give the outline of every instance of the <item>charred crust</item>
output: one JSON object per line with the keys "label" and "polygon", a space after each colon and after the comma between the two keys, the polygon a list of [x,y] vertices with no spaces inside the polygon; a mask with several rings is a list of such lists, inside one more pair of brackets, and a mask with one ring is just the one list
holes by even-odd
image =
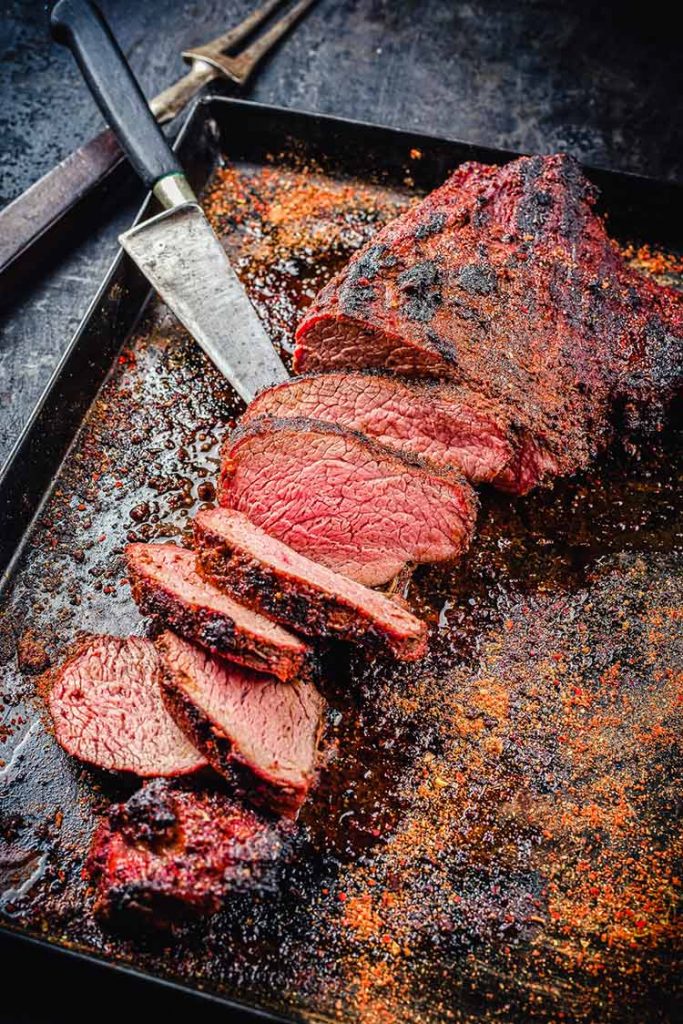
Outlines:
{"label": "charred crust", "polygon": [[368,305],[378,298],[377,293],[371,283],[383,269],[392,268],[396,263],[396,257],[391,254],[386,246],[374,244],[362,251],[350,267],[340,288],[339,297],[342,308],[350,315],[361,314]]}
{"label": "charred crust", "polygon": [[162,694],[166,707],[178,726],[204,755],[211,766],[235,788],[237,794],[259,807],[276,815],[296,817],[314,779],[307,780],[300,788],[268,779],[242,760],[230,739],[207,717],[199,709],[176,683],[172,673],[163,665]]}
{"label": "charred crust", "polygon": [[469,294],[487,296],[497,291],[497,277],[494,269],[488,262],[465,264],[457,274],[457,285]]}
{"label": "charred crust", "polygon": [[367,248],[361,251],[356,259],[349,268],[347,279],[351,284],[363,283],[371,281],[384,269],[394,267],[397,261],[395,256],[391,254],[387,246],[380,244],[370,244]]}
{"label": "charred crust", "polygon": [[471,220],[472,226],[476,229],[481,229],[485,227],[490,217],[490,213],[488,207],[488,199],[486,195],[481,194],[476,197],[474,203],[474,207],[471,214]]}
{"label": "charred crust", "polygon": [[329,598],[313,587],[308,587],[303,580],[283,580],[274,572],[255,560],[231,550],[218,535],[203,530],[200,535],[201,545],[198,552],[198,566],[205,577],[237,597],[255,605],[265,614],[284,622],[305,634],[331,639],[344,639],[362,643],[369,651],[390,652],[407,659],[420,656],[424,643],[424,635],[393,637],[389,631],[379,629],[358,609],[342,606],[337,599]]}
{"label": "charred crust", "polygon": [[178,822],[175,800],[165,781],[157,779],[142,787],[124,804],[113,805],[109,818],[112,828],[122,833],[128,841],[140,842],[155,849],[173,844],[177,839]]}
{"label": "charred crust", "polygon": [[432,212],[428,219],[417,227],[414,233],[414,238],[419,241],[432,237],[442,232],[446,224],[446,215],[442,212]]}
{"label": "charred crust", "polygon": [[584,202],[592,206],[597,199],[598,190],[585,176],[579,164],[574,157],[567,154],[562,154],[554,158],[558,169],[559,180],[566,186],[569,196],[576,202]]}
{"label": "charred crust", "polygon": [[443,360],[454,367],[458,367],[458,355],[454,343],[443,338],[437,333],[431,329],[426,332],[427,339],[431,346],[436,350]]}
{"label": "charred crust", "polygon": [[423,260],[397,276],[396,282],[398,289],[405,297],[401,310],[407,319],[424,323],[430,322],[443,302],[441,272],[434,260]]}
{"label": "charred crust", "polygon": [[343,288],[341,296],[341,304],[344,311],[350,315],[362,315],[368,305],[378,298],[375,290],[372,286],[355,282],[348,282]]}
{"label": "charred crust", "polygon": [[547,222],[554,203],[551,193],[541,189],[530,192],[520,203],[517,215],[517,227],[522,234],[537,237],[541,234]]}
{"label": "charred crust", "polygon": [[311,671],[310,661],[312,656],[303,651],[299,654],[294,651],[286,651],[242,630],[227,616],[199,607],[191,607],[158,584],[153,584],[143,576],[131,571],[131,590],[133,598],[143,614],[153,618],[154,631],[157,635],[164,628],[168,628],[212,651],[247,667],[270,673],[283,680],[290,680],[303,671]]}

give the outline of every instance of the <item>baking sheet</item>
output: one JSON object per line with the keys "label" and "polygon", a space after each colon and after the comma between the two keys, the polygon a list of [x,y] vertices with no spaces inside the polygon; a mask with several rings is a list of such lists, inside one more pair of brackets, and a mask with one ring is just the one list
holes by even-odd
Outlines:
{"label": "baking sheet", "polygon": [[[680,437],[675,426],[645,451],[614,450],[587,474],[522,500],[484,492],[478,535],[466,560],[454,570],[426,569],[417,573],[406,595],[433,627],[425,665],[401,668],[332,649],[326,661],[324,685],[332,707],[327,733],[329,762],[273,889],[238,896],[223,913],[172,940],[106,932],[94,921],[81,867],[94,822],[112,800],[125,798],[134,784],[80,767],[57,747],[42,709],[41,673],[80,631],[126,633],[145,630],[129,596],[121,550],[128,539],[186,539],[189,518],[211,496],[219,443],[241,408],[234,395],[162,307],[154,305],[135,329],[87,414],[4,587],[0,622],[2,677],[0,907],[6,926],[295,1019],[368,1021],[525,1020],[643,1021],[673,1018],[680,935],[674,914],[680,886],[680,837],[674,818],[680,795],[681,634]],[[208,190],[207,207],[273,337],[290,352],[294,323],[321,283],[376,227],[445,175],[468,152],[448,144],[320,119],[252,118],[262,137],[231,146],[232,106],[215,102],[202,130],[224,150]],[[629,260],[671,282],[680,276],[676,253],[610,206]],[[108,286],[108,310],[143,302],[144,290],[129,273]],[[111,330],[104,340],[115,352],[122,337]]]}

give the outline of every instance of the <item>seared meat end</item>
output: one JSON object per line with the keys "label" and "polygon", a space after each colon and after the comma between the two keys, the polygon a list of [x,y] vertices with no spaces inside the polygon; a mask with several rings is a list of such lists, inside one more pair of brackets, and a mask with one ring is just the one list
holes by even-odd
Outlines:
{"label": "seared meat end", "polygon": [[214,913],[233,889],[255,884],[264,879],[264,870],[275,861],[281,851],[282,841],[276,829],[220,793],[195,791],[158,779],[146,785],[125,804],[115,805],[95,833],[85,870],[95,884],[97,913],[106,918],[117,919],[132,916],[161,929],[189,917]]}

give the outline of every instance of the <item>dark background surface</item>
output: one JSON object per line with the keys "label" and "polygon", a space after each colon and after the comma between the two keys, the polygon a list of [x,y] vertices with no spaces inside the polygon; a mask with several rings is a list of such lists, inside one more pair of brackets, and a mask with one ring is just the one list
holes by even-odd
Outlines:
{"label": "dark background surface", "polygon": [[[590,164],[683,181],[679,39],[662,8],[643,4],[632,14],[628,4],[563,3],[551,0],[320,0],[317,6],[260,71],[247,94],[252,99],[400,126],[527,152],[567,151]],[[9,201],[100,128],[100,119],[79,78],[69,54],[49,43],[46,5],[29,0],[0,3],[0,204]],[[0,462],[4,460],[115,254],[117,233],[130,223],[142,194],[123,196],[115,214],[93,225],[89,237],[73,241],[54,265],[41,273],[5,316],[0,335]],[[43,959],[32,964],[31,973],[0,943],[3,982],[0,1021],[82,1021],[169,1016],[173,1020],[186,1006],[179,996],[157,996],[149,1003],[137,987],[101,977],[92,989],[84,988],[74,968]],[[148,96],[182,75],[181,48],[206,41],[240,19],[254,6],[254,0],[102,0],[101,4]],[[191,1013],[200,1019],[227,1019],[223,1010]]]}

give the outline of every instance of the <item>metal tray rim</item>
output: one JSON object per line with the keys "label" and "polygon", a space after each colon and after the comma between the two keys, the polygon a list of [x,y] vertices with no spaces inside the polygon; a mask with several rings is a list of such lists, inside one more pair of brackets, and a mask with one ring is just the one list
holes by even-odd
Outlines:
{"label": "metal tray rim", "polygon": [[[504,159],[515,159],[522,156],[538,155],[526,151],[506,149],[463,139],[457,136],[423,131],[419,129],[406,128],[311,110],[300,107],[291,107],[244,99],[238,99],[218,94],[209,93],[198,98],[193,102],[187,120],[191,119],[197,110],[206,107],[210,109],[214,104],[245,110],[251,109],[285,117],[292,115],[306,119],[376,131],[399,138],[419,137],[437,144],[444,142],[480,153],[488,152]],[[601,177],[660,187],[677,192],[683,198],[683,182],[675,181],[628,171],[616,170],[578,160],[580,166],[590,173],[595,173]]]}
{"label": "metal tray rim", "polygon": [[[73,960],[98,969],[113,971],[151,985],[156,985],[224,1008],[231,1013],[239,1013],[243,1019],[271,1021],[275,1024],[293,1024],[302,1018],[280,1016],[269,1010],[146,971],[132,965],[108,959],[102,955],[71,947],[16,928],[0,920],[0,936],[25,948],[40,949],[52,955],[67,955]],[[454,138],[310,111],[209,94],[198,99],[192,105],[175,142],[174,150],[180,147],[203,114],[206,123],[210,122],[212,108],[217,105],[244,112],[252,110],[286,119],[293,117],[334,127],[356,128],[400,139],[423,139],[426,144],[451,144],[477,154],[487,153],[501,161],[523,155],[514,151],[488,147]],[[0,508],[4,498],[4,487],[16,464],[22,459],[35,431],[40,414],[53,391],[59,387],[61,377],[66,371],[92,316],[96,313],[123,264],[130,264],[129,258],[121,249],[115,257],[31,413],[0,472]],[[645,176],[581,164],[585,169],[607,180],[632,183],[646,187],[659,188],[683,201],[683,184]],[[24,544],[23,538],[0,576],[0,592],[4,589]],[[25,526],[24,538],[51,493],[48,486]],[[135,224],[146,216],[152,200],[147,196],[135,218]],[[78,435],[78,427],[68,446],[59,459],[60,466]],[[152,292],[149,288],[138,312],[143,312]]]}
{"label": "metal tray rim", "polygon": [[30,933],[20,931],[0,922],[0,935],[3,939],[30,948],[38,949],[52,956],[67,956],[74,962],[80,962],[98,969],[112,971],[150,986],[159,986],[171,992],[176,992],[227,1010],[232,1013],[246,1014],[255,1021],[264,1021],[270,1024],[299,1024],[300,1018],[281,1016],[270,1010],[221,995],[202,988],[196,988],[126,963],[109,960],[102,956],[45,939]]}

